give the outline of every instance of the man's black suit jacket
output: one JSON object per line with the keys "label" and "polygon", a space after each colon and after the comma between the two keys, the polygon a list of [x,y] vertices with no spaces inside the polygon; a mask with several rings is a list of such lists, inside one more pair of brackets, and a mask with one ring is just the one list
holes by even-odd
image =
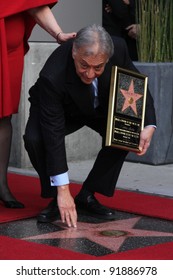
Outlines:
{"label": "man's black suit jacket", "polygon": [[[102,16],[103,26],[106,30],[111,36],[117,36],[122,38],[125,39],[128,48],[129,54],[130,56],[133,61],[137,61],[138,59],[136,40],[128,35],[128,31],[125,29],[129,26],[133,24],[137,23],[136,18],[136,14],[135,1],[137,0],[130,0],[130,4],[128,5],[123,2],[123,0],[102,0]],[[109,14],[105,9],[105,8],[107,4],[109,4],[111,8],[111,12]]]}
{"label": "man's black suit jacket", "polygon": [[[39,111],[40,122],[44,144],[46,152],[47,164],[47,169],[48,175],[55,175],[63,173],[68,170],[66,159],[65,146],[65,123],[67,119],[69,120],[75,118],[77,119],[88,118],[92,119],[95,113],[93,106],[93,102],[91,94],[91,85],[87,85],[82,82],[76,73],[74,62],[72,56],[72,41],[68,41],[55,50],[48,59],[40,73],[39,77],[35,85],[30,90],[30,97],[31,107]],[[103,73],[98,79],[98,95],[100,107],[102,108],[103,114],[107,114],[110,85],[111,71],[113,65],[132,70],[137,71],[129,57],[126,45],[123,39],[115,37],[113,37],[114,47],[114,54],[107,64]],[[150,92],[148,91],[146,106],[146,110],[145,125],[156,124],[155,113],[153,102]]]}

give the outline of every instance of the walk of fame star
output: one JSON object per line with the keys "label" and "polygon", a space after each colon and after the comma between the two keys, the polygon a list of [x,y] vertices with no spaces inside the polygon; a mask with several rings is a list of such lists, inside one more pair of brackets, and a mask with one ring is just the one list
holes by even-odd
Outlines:
{"label": "walk of fame star", "polygon": [[142,97],[142,94],[136,93],[134,91],[134,83],[133,79],[132,79],[128,90],[120,89],[120,91],[125,98],[125,101],[123,105],[122,112],[126,110],[128,107],[132,107],[131,108],[137,116],[137,112],[136,101]]}
{"label": "walk of fame star", "polygon": [[[53,222],[54,225],[60,226],[62,230],[58,230],[53,232],[33,236],[29,236],[23,239],[30,241],[43,240],[49,239],[53,240],[59,240],[66,243],[68,246],[68,240],[74,240],[80,238],[85,238],[110,250],[113,252],[118,252],[123,243],[129,238],[151,237],[155,238],[160,237],[169,237],[173,239],[173,233],[154,230],[140,229],[134,227],[139,221],[141,218],[140,216],[138,217],[121,220],[118,220],[96,224],[90,223],[78,222],[78,228],[69,228],[63,224],[59,221]],[[60,245],[57,241],[57,245],[61,246]],[[75,247],[73,242],[73,247]],[[73,250],[75,248],[70,248]]]}

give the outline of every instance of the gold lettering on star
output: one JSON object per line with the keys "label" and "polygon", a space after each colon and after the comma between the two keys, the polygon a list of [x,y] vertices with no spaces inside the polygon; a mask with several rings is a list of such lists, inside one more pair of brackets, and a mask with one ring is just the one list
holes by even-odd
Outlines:
{"label": "gold lettering on star", "polygon": [[128,90],[120,89],[120,91],[124,97],[125,99],[122,110],[122,112],[126,110],[128,107],[132,107],[131,108],[137,116],[137,112],[136,101],[142,97],[142,94],[136,93],[134,91],[134,83],[133,79],[132,79]]}

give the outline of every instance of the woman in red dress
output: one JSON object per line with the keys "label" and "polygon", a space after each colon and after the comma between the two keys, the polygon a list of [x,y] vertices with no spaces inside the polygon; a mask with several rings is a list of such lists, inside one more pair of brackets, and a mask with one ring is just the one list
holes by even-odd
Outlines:
{"label": "woman in red dress", "polygon": [[9,189],[7,178],[7,172],[9,161],[11,144],[12,132],[11,118],[13,114],[17,113],[20,99],[21,85],[24,61],[24,56],[29,48],[27,41],[36,22],[51,35],[56,39],[59,44],[75,36],[75,33],[63,33],[60,27],[56,21],[51,11],[50,7],[56,4],[57,0],[20,0],[16,1],[12,0],[8,0],[8,4],[5,0],[0,0],[0,201],[2,201],[7,208],[23,208],[24,206],[21,202],[17,201]]}

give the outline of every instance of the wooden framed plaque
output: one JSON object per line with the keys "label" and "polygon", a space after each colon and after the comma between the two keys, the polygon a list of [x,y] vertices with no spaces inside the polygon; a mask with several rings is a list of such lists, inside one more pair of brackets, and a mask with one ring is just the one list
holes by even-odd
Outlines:
{"label": "wooden framed plaque", "polygon": [[144,126],[144,122],[147,90],[148,77],[142,74],[120,68],[116,66],[112,66],[112,70],[109,99],[108,114],[107,128],[106,135],[106,146],[110,146],[119,148],[131,151],[138,152],[139,148],[140,133]]}

